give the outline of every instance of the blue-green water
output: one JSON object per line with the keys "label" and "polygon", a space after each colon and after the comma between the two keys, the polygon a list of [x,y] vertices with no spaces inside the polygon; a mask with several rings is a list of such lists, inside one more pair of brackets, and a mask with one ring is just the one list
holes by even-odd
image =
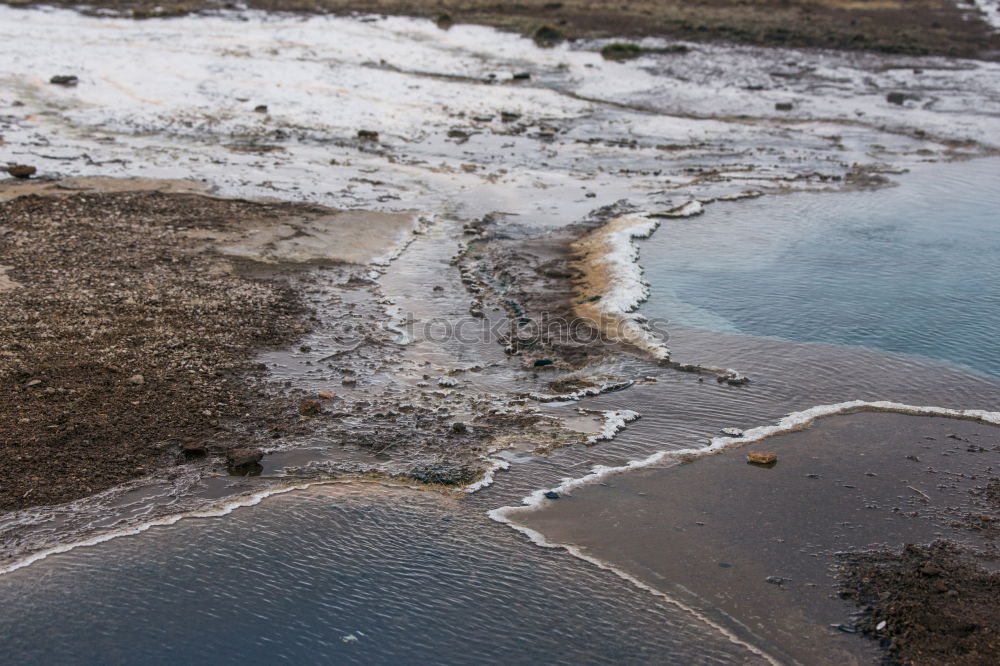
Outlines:
{"label": "blue-green water", "polygon": [[641,246],[642,262],[653,291],[643,313],[691,327],[808,342],[836,343],[925,356],[1000,376],[1000,160],[988,159],[935,165],[893,178],[900,186],[884,190],[833,194],[800,194],[710,205],[702,217],[667,223]]}

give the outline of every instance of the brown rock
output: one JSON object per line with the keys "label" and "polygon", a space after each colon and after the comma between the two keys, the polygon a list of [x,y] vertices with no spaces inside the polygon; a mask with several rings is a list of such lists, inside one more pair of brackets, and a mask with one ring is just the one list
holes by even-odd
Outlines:
{"label": "brown rock", "polygon": [[230,467],[245,467],[253,465],[259,462],[263,456],[263,452],[258,449],[252,448],[240,448],[236,449],[231,449],[226,452],[227,461]]}
{"label": "brown rock", "polygon": [[327,391],[322,391],[318,393],[318,398],[322,400],[331,400],[335,397],[334,393]]}
{"label": "brown rock", "polygon": [[12,176],[16,178],[26,179],[29,178],[37,172],[36,167],[28,165],[18,164],[7,167],[7,172]]}
{"label": "brown rock", "polygon": [[749,464],[768,466],[772,466],[777,463],[778,459],[777,453],[752,451],[747,453],[747,460]]}

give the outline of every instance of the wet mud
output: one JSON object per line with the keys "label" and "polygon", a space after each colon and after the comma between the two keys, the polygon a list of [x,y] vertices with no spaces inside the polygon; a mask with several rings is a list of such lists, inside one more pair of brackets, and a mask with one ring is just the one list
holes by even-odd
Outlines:
{"label": "wet mud", "polygon": [[[867,663],[876,659],[878,643],[859,640],[860,633],[901,609],[911,591],[889,571],[899,547],[944,540],[996,558],[994,522],[1000,517],[992,498],[1000,455],[1000,428],[956,419],[877,413],[859,413],[822,419],[809,428],[678,464],[671,463],[607,477],[601,482],[565,493],[533,513],[512,514],[513,521],[543,533],[550,543],[571,545],[589,556],[616,564],[645,583],[669,592],[780,658],[805,663]],[[970,655],[996,640],[983,616],[995,616],[995,600],[974,594],[964,611],[954,607],[955,622],[981,632],[968,642]],[[881,633],[880,639],[904,634],[925,647],[935,641],[916,624],[895,616],[897,634]],[[969,590],[994,575],[954,566],[952,575]],[[777,463],[762,466],[748,463],[748,452],[774,453]],[[881,579],[870,577],[869,570],[882,567],[887,570]],[[933,663],[928,654],[909,663]],[[857,599],[861,610],[844,599]]]}

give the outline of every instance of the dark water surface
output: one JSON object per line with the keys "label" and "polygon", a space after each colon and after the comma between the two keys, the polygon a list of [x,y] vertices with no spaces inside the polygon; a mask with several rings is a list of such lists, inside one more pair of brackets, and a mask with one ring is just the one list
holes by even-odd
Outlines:
{"label": "dark water surface", "polygon": [[137,538],[122,538],[52,558],[0,578],[0,623],[5,663],[144,664],[189,663],[558,663],[745,663],[751,655],[676,608],[622,583],[617,577],[554,551],[532,548],[513,532],[458,501],[433,493],[366,485],[325,486],[276,497],[221,518],[184,520],[171,527],[155,528]]}

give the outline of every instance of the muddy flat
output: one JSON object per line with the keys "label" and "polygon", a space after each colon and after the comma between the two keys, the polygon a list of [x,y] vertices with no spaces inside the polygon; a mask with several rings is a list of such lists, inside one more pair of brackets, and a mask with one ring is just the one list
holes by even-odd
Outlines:
{"label": "muddy flat", "polygon": [[[999,509],[987,497],[1000,469],[1000,429],[972,421],[878,413],[860,413],[823,419],[808,429],[664,469],[651,468],[606,478],[603,484],[584,487],[547,504],[536,513],[519,515],[515,521],[545,534],[549,542],[575,545],[588,555],[613,562],[638,578],[725,622],[733,631],[749,636],[779,657],[809,663],[866,663],[875,659],[875,644],[860,640],[851,613],[859,609],[839,596],[839,578],[848,564],[838,552],[898,550],[908,543],[926,544],[943,538],[988,552],[994,544]],[[772,466],[748,465],[747,450],[775,453],[778,461]],[[969,612],[989,635],[982,618],[996,617],[990,602]]]}

